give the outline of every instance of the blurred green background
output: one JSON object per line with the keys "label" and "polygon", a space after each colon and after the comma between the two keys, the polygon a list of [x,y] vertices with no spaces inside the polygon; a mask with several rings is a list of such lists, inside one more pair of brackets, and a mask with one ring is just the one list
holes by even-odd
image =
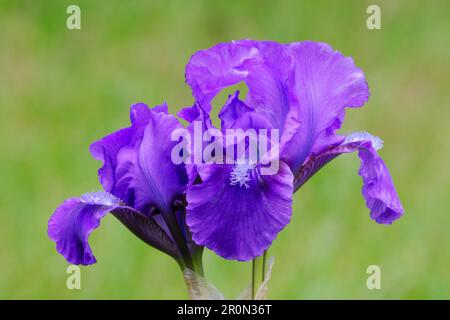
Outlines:
{"label": "blurred green background", "polygon": [[[325,41],[345,54],[353,56],[357,65],[365,71],[372,95],[365,108],[348,111],[343,132],[366,130],[383,138],[386,144],[381,153],[391,172],[406,211],[404,217],[391,226],[378,225],[370,220],[360,191],[362,183],[358,174],[359,161],[356,155],[341,156],[320,172],[296,194],[293,221],[278,237],[269,253],[276,257],[268,298],[309,299],[450,298],[450,178],[448,169],[450,157],[450,78],[450,36],[449,1],[186,1],[61,1],[1,1],[0,8],[0,298],[102,298],[148,299],[187,298],[187,292],[177,265],[169,258],[139,241],[112,216],[107,216],[90,240],[99,263],[82,269],[82,290],[66,290],[66,263],[46,236],[47,221],[53,211],[65,198],[100,189],[96,172],[100,163],[92,159],[88,151],[89,143],[128,124],[129,105],[141,101],[154,105],[166,100],[172,112],[192,103],[190,89],[184,83],[184,67],[192,53],[220,42],[243,38],[264,39],[288,42],[306,40]],[[250,280],[250,264],[225,261],[206,251],[204,260],[207,276],[228,298],[235,298]],[[367,30],[367,4],[380,4],[382,15],[382,30]],[[382,290],[368,290],[366,268],[374,263],[382,269]],[[70,3],[81,6],[81,30],[68,30],[66,8]]]}

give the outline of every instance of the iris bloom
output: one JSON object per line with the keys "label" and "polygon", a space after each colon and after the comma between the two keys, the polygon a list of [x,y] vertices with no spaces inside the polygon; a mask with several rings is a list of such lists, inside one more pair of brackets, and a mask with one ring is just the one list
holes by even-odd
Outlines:
{"label": "iris bloom", "polygon": [[102,161],[103,165],[98,172],[100,181],[105,191],[85,194],[79,198],[70,198],[59,206],[49,221],[48,235],[56,243],[57,251],[65,257],[68,262],[75,264],[89,265],[96,262],[88,242],[91,232],[98,227],[102,218],[110,212],[138,237],[148,244],[166,253],[176,259],[182,269],[188,268],[202,274],[200,258],[203,249],[193,243],[184,222],[185,201],[184,196],[187,180],[184,164],[176,165],[172,163],[170,155],[174,144],[170,139],[171,132],[182,126],[174,116],[168,114],[165,104],[150,109],[144,104],[132,105],[130,113],[131,126],[115,132],[92,144],[90,150],[94,158]]}
{"label": "iris bloom", "polygon": [[363,72],[355,66],[353,60],[332,49],[328,44],[307,41],[289,44],[261,41],[242,40],[218,45],[193,55],[186,68],[186,81],[191,86],[195,101],[193,106],[182,109],[178,115],[189,122],[188,130],[192,131],[196,121],[200,121],[203,129],[213,129],[210,117],[213,99],[225,88],[244,81],[249,91],[244,101],[240,99],[239,92],[231,93],[219,114],[222,132],[226,129],[277,129],[280,137],[277,157],[278,169],[275,174],[262,174],[265,164],[261,162],[230,164],[176,164],[171,156],[177,142],[171,139],[172,132],[183,127],[176,118],[168,114],[166,104],[149,109],[144,103],[132,106],[130,114],[131,126],[115,132],[92,144],[90,150],[94,158],[104,162],[98,173],[104,191],[86,194],[78,198],[70,198],[60,205],[50,219],[48,227],[49,237],[56,243],[57,249],[70,263],[88,265],[96,262],[88,241],[91,232],[98,227],[102,218],[110,212],[143,241],[173,257],[183,269],[190,269],[202,275],[201,258],[203,245],[227,259],[248,260],[261,256],[291,219],[293,194],[315,173],[333,159],[342,154],[357,152],[361,161],[359,173],[363,180],[362,193],[372,219],[381,224],[390,224],[404,213],[386,165],[376,152],[382,147],[382,140],[362,131],[345,136],[336,133],[344,120],[345,108],[361,107],[369,98],[369,90]]}
{"label": "iris bloom", "polygon": [[359,174],[363,180],[362,193],[372,219],[381,224],[390,224],[404,213],[386,165],[376,152],[382,147],[382,140],[363,131],[345,136],[336,133],[343,121],[346,107],[354,108],[362,106],[369,99],[369,90],[363,72],[355,66],[353,60],[332,49],[328,44],[307,41],[289,44],[281,44],[274,42],[242,40],[217,45],[209,49],[200,51],[193,55],[186,68],[186,80],[192,89],[196,102],[193,107],[183,109],[178,115],[190,122],[199,121],[210,126],[209,114],[214,97],[225,88],[244,81],[249,90],[244,101],[239,99],[239,92],[230,95],[228,100],[219,113],[222,128],[263,129],[279,129],[280,134],[279,171],[273,175],[261,175],[261,163],[249,164],[228,164],[200,165],[191,170],[186,196],[187,203],[186,220],[195,243],[207,247],[226,259],[249,260],[261,255],[271,244],[278,234],[291,220],[293,195],[309,178],[331,160],[344,153],[358,152],[361,163]]}

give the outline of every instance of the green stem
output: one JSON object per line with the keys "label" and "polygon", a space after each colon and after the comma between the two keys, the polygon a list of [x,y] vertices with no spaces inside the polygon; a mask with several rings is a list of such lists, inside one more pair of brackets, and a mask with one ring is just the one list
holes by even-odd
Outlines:
{"label": "green stem", "polygon": [[252,300],[255,300],[256,294],[256,292],[261,282],[258,280],[262,278],[260,272],[261,274],[263,262],[263,256],[260,256],[255,258],[252,261],[252,279],[251,286],[252,296]]}
{"label": "green stem", "polygon": [[255,298],[255,280],[256,266],[255,259],[253,259],[252,262],[252,272],[251,289],[251,299],[254,300]]}
{"label": "green stem", "polygon": [[260,285],[264,282],[265,278],[267,254],[267,250],[265,250],[262,256],[257,257],[252,260],[252,271],[251,292],[251,296],[252,300],[255,300],[257,291]]}
{"label": "green stem", "polygon": [[195,250],[193,255],[192,256],[193,263],[194,267],[194,271],[199,275],[203,277],[204,277],[204,272],[202,258],[203,251],[203,247],[200,247]]}
{"label": "green stem", "polygon": [[[195,250],[191,257],[193,262],[193,268],[189,268],[195,273],[194,278],[189,278],[185,276],[184,279],[191,299],[199,299],[209,298],[206,294],[208,293],[204,286],[202,285],[202,281],[198,281],[195,275],[202,277],[204,277],[203,267],[202,260],[202,254],[203,248],[199,248]],[[185,269],[185,263],[179,263],[182,272],[184,273]]]}
{"label": "green stem", "polygon": [[266,269],[266,262],[267,254],[267,250],[265,250],[263,254],[262,265],[262,276],[261,280],[263,283],[265,279]]}

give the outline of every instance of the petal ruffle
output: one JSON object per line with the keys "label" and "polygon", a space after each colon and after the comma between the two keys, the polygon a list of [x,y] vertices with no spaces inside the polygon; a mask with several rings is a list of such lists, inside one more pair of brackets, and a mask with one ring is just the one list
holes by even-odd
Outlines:
{"label": "petal ruffle", "polygon": [[194,97],[209,113],[211,109],[211,100],[224,88],[244,81],[249,89],[248,95],[245,103],[268,121],[272,127],[282,129],[285,118],[290,108],[291,92],[290,88],[293,78],[293,65],[286,46],[275,42],[263,41],[240,40],[229,43],[222,43],[208,49],[200,51],[193,55],[186,68],[186,82],[191,86]]}
{"label": "petal ruffle", "polygon": [[[123,191],[117,190],[116,185],[117,180],[116,173],[116,169],[118,165],[117,156],[118,152],[123,148],[127,146],[132,146],[138,144],[142,138],[145,127],[148,123],[151,111],[144,103],[138,103],[131,106],[130,111],[130,116],[131,126],[127,128],[124,128],[106,136],[98,141],[94,142],[90,147],[90,152],[95,159],[103,162],[103,166],[98,171],[99,179],[105,191],[113,194],[121,199],[125,200],[126,203],[133,205],[128,200],[126,195]],[[165,112],[167,108],[164,103],[163,105],[154,107],[155,112]]]}
{"label": "petal ruffle", "polygon": [[180,195],[184,192],[187,181],[187,177],[185,169],[183,165],[175,165],[171,158],[171,152],[176,143],[171,140],[171,135],[174,130],[183,128],[174,116],[161,113],[152,112],[149,122],[145,129],[141,144],[130,149],[125,148],[118,153],[119,164],[117,170],[119,174],[118,185],[123,188],[127,188],[128,191],[133,190],[135,201],[135,207],[138,209],[143,209],[149,204],[157,206],[161,211],[166,212],[172,211],[172,203],[175,197]]}
{"label": "petal ruffle", "polygon": [[89,265],[95,263],[96,261],[88,241],[91,232],[100,225],[100,220],[110,211],[134,233],[145,242],[164,252],[176,257],[177,250],[173,243],[162,229],[158,226],[154,220],[131,208],[123,205],[119,199],[111,194],[104,192],[87,193],[79,198],[72,198],[68,199],[58,207],[50,219],[48,225],[48,235],[56,244],[58,252],[65,257],[67,261],[73,264]]}
{"label": "petal ruffle", "polygon": [[370,210],[370,215],[372,219],[381,224],[390,224],[394,221],[402,216],[404,212],[401,202],[397,194],[390,174],[383,160],[378,155],[376,150],[382,147],[382,143],[381,139],[366,133],[357,133],[347,137],[341,145],[329,147],[314,155],[309,157],[300,170],[294,181],[295,190],[297,190],[313,175],[329,162],[338,156],[344,153],[350,153],[358,151],[361,162],[359,173],[363,180],[363,187],[362,192],[367,206]]}
{"label": "petal ruffle", "polygon": [[[225,129],[234,128],[240,128],[236,123],[242,116],[246,114],[251,113],[254,109],[245,104],[242,100],[239,99],[239,91],[237,91],[233,94],[229,95],[228,99],[220,111],[218,116],[221,121],[221,127],[223,132]],[[241,129],[246,129],[245,127]]]}
{"label": "petal ruffle", "polygon": [[252,46],[238,42],[231,43],[224,43],[218,44],[208,49],[199,51],[192,56],[186,67],[186,82],[190,85],[195,99],[203,106],[207,112],[211,112],[211,100],[225,87],[233,85],[245,79],[249,73],[249,69],[262,62],[262,59],[258,49]]}
{"label": "petal ruffle", "polygon": [[195,157],[195,153],[203,155],[203,151],[207,143],[203,141],[203,134],[201,137],[201,141],[194,141],[190,140],[199,136],[195,133],[196,127],[201,129],[202,133],[210,129],[215,129],[208,114],[198,102],[191,106],[182,109],[176,114],[181,118],[185,120],[189,123],[186,129],[189,133],[191,138],[186,145],[191,161],[187,162],[185,166],[188,178],[188,184],[190,185],[194,184],[199,175],[202,176],[202,172],[207,172],[208,165],[200,164]]}
{"label": "petal ruffle", "polygon": [[289,223],[292,211],[293,176],[288,166],[281,161],[277,175],[261,175],[258,167],[249,170],[247,179],[241,180],[241,185],[232,179],[237,168],[230,165],[216,165],[206,180],[201,183],[189,187],[187,193],[187,202],[186,221],[192,234],[192,238],[196,243],[207,247],[226,259],[249,260],[262,254],[270,245],[280,231]]}
{"label": "petal ruffle", "polygon": [[293,102],[293,94],[292,90],[294,75],[293,60],[289,53],[287,45],[271,41],[253,41],[243,40],[242,43],[247,43],[257,48],[262,56],[264,63],[259,65],[251,70],[247,76],[246,83],[249,89],[248,95],[246,99],[246,104],[255,109],[256,112],[264,116],[272,125],[272,127],[282,130],[287,115]]}
{"label": "petal ruffle", "polygon": [[222,108],[219,114],[219,117],[221,121],[221,128],[223,133],[225,134],[227,129],[241,129],[243,130],[252,129],[256,130],[261,129],[272,129],[272,124],[268,121],[266,117],[261,114],[254,109],[250,107],[244,102],[239,99],[239,91],[236,91],[233,95],[229,95],[229,97],[225,104]]}
{"label": "petal ruffle", "polygon": [[295,134],[284,149],[282,157],[290,166],[295,174],[308,156],[326,147],[341,143],[343,138],[335,134],[336,130],[340,128],[343,120],[345,107],[360,107],[368,100],[369,90],[363,72],[355,66],[352,58],[346,57],[339,52],[333,50],[328,44],[307,41],[291,44],[289,48],[295,67],[295,79],[294,90],[297,106],[292,107],[288,116],[298,118],[301,124]]}
{"label": "petal ruffle", "polygon": [[90,148],[94,158],[104,161],[104,165],[99,171],[100,179],[105,190],[124,200],[127,204],[145,213],[148,206],[155,205],[160,211],[170,211],[174,198],[183,193],[187,182],[186,172],[183,165],[175,165],[171,159],[171,152],[176,143],[170,139],[173,131],[182,127],[175,117],[166,113],[167,107],[164,105],[149,109],[143,104],[133,105],[130,114],[132,125],[128,128],[122,129],[94,143]]}

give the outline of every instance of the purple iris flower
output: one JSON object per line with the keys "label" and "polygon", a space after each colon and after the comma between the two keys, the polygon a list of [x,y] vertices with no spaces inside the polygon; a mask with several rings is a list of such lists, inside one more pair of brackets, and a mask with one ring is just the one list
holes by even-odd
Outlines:
{"label": "purple iris flower", "polygon": [[183,127],[173,115],[169,115],[165,104],[150,109],[143,103],[132,105],[130,113],[131,126],[117,131],[92,144],[90,150],[94,158],[104,163],[97,173],[105,192],[88,193],[78,198],[70,198],[60,205],[49,220],[48,235],[56,243],[57,251],[65,257],[69,263],[87,265],[97,262],[88,243],[91,232],[98,227],[102,218],[110,212],[144,242],[168,254],[177,260],[182,268],[188,268],[203,273],[194,266],[194,256],[201,254],[202,248],[192,242],[184,221],[185,211],[185,190],[187,182],[187,175],[183,164],[176,165],[171,160],[171,151],[175,143],[170,138],[172,131]]}
{"label": "purple iris flower", "polygon": [[278,129],[280,133],[279,171],[272,175],[261,175],[261,163],[247,164],[233,164],[189,165],[189,183],[186,194],[187,203],[186,220],[194,241],[199,245],[207,247],[226,259],[249,260],[263,254],[291,218],[293,193],[301,187],[310,177],[331,160],[344,153],[358,152],[361,163],[359,173],[363,180],[362,193],[372,219],[381,224],[390,224],[403,215],[403,209],[386,165],[376,152],[382,147],[382,140],[363,131],[345,136],[336,133],[343,121],[346,107],[354,108],[362,106],[369,98],[369,90],[363,72],[355,66],[353,60],[334,50],[327,44],[308,41],[289,44],[280,44],[275,42],[242,40],[216,45],[209,49],[200,51],[193,55],[186,68],[186,80],[192,89],[196,104],[179,112],[179,116],[190,122],[201,121],[205,127],[212,126],[209,117],[213,100],[222,89],[244,81],[249,90],[244,102],[239,99],[239,92],[230,95],[228,100],[219,113],[222,128],[262,129]]}

